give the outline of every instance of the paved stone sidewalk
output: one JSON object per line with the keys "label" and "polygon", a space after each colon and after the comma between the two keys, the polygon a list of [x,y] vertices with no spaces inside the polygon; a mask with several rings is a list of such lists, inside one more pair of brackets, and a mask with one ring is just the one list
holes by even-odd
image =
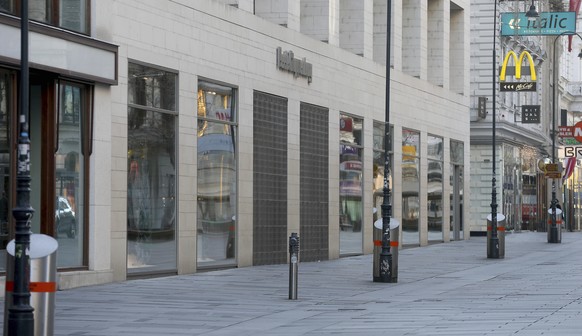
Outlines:
{"label": "paved stone sidewalk", "polygon": [[399,282],[395,284],[372,283],[371,255],[300,264],[298,300],[288,301],[288,265],[262,266],[152,279],[135,280],[112,284],[80,288],[58,292],[55,319],[55,335],[101,336],[124,335],[368,335],[380,333],[390,335],[525,335],[582,335],[582,233],[563,233],[562,244],[547,244],[545,233],[524,232],[509,234],[506,239],[506,258],[501,260],[486,259],[486,238],[473,237],[469,240],[400,250]]}

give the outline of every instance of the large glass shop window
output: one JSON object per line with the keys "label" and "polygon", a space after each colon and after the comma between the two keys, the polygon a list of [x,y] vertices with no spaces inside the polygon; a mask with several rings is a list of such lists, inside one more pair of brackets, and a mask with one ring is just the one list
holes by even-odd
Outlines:
{"label": "large glass shop window", "polygon": [[363,156],[362,137],[363,119],[341,114],[340,119],[340,220],[339,224],[340,230],[340,254],[348,254],[361,253],[363,240],[362,227],[362,215],[363,207],[362,198],[363,194],[362,187],[362,178]]}
{"label": "large glass shop window", "polygon": [[55,221],[54,225],[55,235],[59,243],[59,248],[57,252],[57,266],[81,266],[83,253],[84,220],[84,212],[86,208],[84,202],[84,157],[82,149],[82,129],[81,124],[82,108],[85,104],[82,87],[67,83],[59,84],[58,134],[58,148],[55,154]]}
{"label": "large glass shop window", "polygon": [[430,135],[428,136],[427,151],[428,164],[427,179],[428,183],[427,198],[428,241],[443,241],[443,160],[444,156],[443,147],[443,138]]}
{"label": "large glass shop window", "polygon": [[129,274],[176,270],[176,154],[177,74],[169,71],[143,65],[129,63],[128,126],[127,229],[127,265]]}
{"label": "large glass shop window", "polygon": [[521,227],[522,211],[521,203],[522,201],[521,194],[522,186],[521,188],[522,177],[521,152],[520,148],[506,144],[503,147],[504,158],[503,165],[503,180],[502,203],[503,205],[502,212],[506,217],[505,224],[507,230],[514,230]]}
{"label": "large glass shop window", "polygon": [[199,266],[212,266],[235,263],[236,211],[237,192],[236,187],[236,164],[235,147],[236,143],[235,104],[235,89],[228,87],[200,81],[198,91],[198,133],[197,160],[198,164],[197,203],[197,260]]}
{"label": "large glass shop window", "polygon": [[464,185],[464,145],[462,142],[451,140],[450,143],[450,160],[451,164],[450,179],[450,192],[449,196],[450,200],[450,240],[457,240],[464,239],[463,211]]}
{"label": "large glass shop window", "polygon": [[420,186],[419,173],[420,169],[419,164],[420,133],[412,130],[403,129],[402,140],[402,232],[402,236],[403,244],[410,244],[419,245],[419,226],[420,204],[419,194]]}

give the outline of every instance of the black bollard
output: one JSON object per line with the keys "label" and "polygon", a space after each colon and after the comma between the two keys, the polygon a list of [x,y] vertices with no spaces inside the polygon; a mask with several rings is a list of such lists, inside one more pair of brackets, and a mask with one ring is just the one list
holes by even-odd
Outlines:
{"label": "black bollard", "polygon": [[297,300],[298,271],[298,266],[299,242],[299,238],[297,233],[292,233],[289,239],[289,251],[290,255],[289,274],[289,300]]}

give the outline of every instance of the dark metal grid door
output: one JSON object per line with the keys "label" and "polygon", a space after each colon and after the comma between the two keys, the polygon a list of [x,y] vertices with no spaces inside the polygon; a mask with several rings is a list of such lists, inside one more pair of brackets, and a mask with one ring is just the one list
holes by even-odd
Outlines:
{"label": "dark metal grid door", "polygon": [[301,239],[300,250],[300,257],[302,261],[328,260],[329,200],[329,139],[328,132],[329,124],[328,109],[322,107],[301,103],[300,110],[300,235]]}
{"label": "dark metal grid door", "polygon": [[287,123],[287,99],[285,98],[255,91],[254,95],[253,122],[253,157],[254,171],[253,194],[254,198],[253,207],[253,265],[259,265],[285,263],[287,259]]}

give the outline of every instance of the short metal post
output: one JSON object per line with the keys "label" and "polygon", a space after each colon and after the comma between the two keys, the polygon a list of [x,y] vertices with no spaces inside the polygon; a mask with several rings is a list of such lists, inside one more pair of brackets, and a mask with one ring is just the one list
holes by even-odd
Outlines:
{"label": "short metal post", "polygon": [[297,300],[298,273],[298,269],[299,239],[297,233],[292,233],[289,239],[289,251],[290,255],[289,274],[289,300]]}

